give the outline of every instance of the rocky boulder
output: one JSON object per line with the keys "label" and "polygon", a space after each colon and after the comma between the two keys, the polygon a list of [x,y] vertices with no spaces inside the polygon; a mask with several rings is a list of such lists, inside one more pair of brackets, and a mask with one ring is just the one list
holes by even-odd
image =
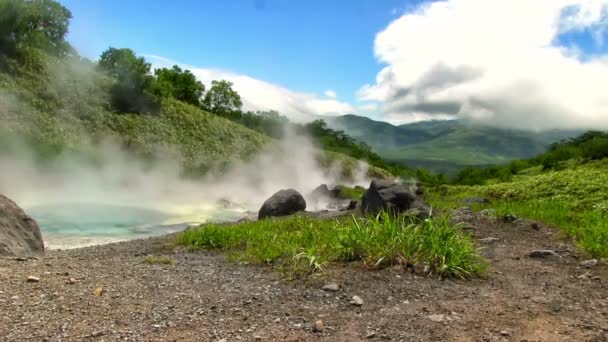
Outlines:
{"label": "rocky boulder", "polygon": [[44,246],[40,230],[35,220],[25,214],[23,210],[7,197],[0,195],[0,256],[23,257],[41,257],[44,252]]}
{"label": "rocky boulder", "polygon": [[291,189],[281,190],[276,193],[265,201],[258,213],[258,219],[263,219],[268,217],[287,216],[306,209],[306,203],[302,195],[295,190]]}
{"label": "rocky boulder", "polygon": [[383,210],[395,214],[407,213],[423,219],[430,215],[430,207],[415,195],[417,187],[412,187],[411,184],[401,184],[391,180],[375,180],[371,182],[369,189],[364,194],[361,200],[361,208],[364,214],[368,214],[375,215]]}

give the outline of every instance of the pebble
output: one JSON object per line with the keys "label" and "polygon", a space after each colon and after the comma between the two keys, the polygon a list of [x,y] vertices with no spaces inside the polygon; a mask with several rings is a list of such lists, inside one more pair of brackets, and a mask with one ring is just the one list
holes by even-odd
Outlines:
{"label": "pebble", "polygon": [[443,322],[445,318],[446,317],[442,314],[437,314],[435,315],[431,315],[427,316],[428,319],[434,322]]}
{"label": "pebble", "polygon": [[322,288],[322,290],[330,292],[335,292],[339,291],[340,287],[338,284],[332,283],[331,283],[324,285]]}
{"label": "pebble", "polygon": [[364,303],[363,299],[356,295],[352,297],[351,304],[357,306],[362,306]]}
{"label": "pebble", "polygon": [[32,276],[28,276],[27,281],[28,282],[39,282],[40,280],[40,278],[38,277]]}
{"label": "pebble", "polygon": [[531,222],[531,227],[535,230],[540,230],[540,225],[539,227],[538,223],[533,222],[532,224]]}
{"label": "pebble", "polygon": [[321,320],[316,320],[313,326],[313,332],[320,333],[325,329],[324,322]]}
{"label": "pebble", "polygon": [[502,331],[500,331],[500,335],[503,336],[509,336],[510,334],[508,331],[504,330]]}
{"label": "pebble", "polygon": [[484,243],[492,243],[500,240],[499,238],[493,237],[489,237],[485,238],[479,239],[479,242]]}
{"label": "pebble", "polygon": [[67,284],[74,284],[76,283],[76,279],[74,278],[70,278],[67,280]]}
{"label": "pebble", "polygon": [[376,333],[372,331],[373,332],[368,332],[365,337],[365,338],[370,339],[375,337],[376,335]]}
{"label": "pebble", "polygon": [[94,295],[98,297],[99,297],[100,295],[101,297],[104,292],[104,288],[102,287],[97,287],[94,291]]}
{"label": "pebble", "polygon": [[587,260],[580,262],[580,265],[584,267],[589,268],[597,265],[598,264],[598,260],[596,259],[589,259],[591,260]]}
{"label": "pebble", "polygon": [[551,250],[533,250],[527,255],[531,258],[538,258],[542,259],[547,258],[558,258],[559,256],[555,251]]}

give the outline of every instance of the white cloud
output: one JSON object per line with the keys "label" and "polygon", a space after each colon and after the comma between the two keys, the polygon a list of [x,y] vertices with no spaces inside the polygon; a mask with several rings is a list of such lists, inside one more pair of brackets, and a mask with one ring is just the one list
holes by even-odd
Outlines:
{"label": "white cloud", "polygon": [[398,18],[375,37],[375,56],[386,65],[377,75],[375,84],[362,86],[358,94],[360,99],[381,101],[384,119],[394,122],[405,122],[421,118],[442,118],[452,115],[501,126],[536,129],[549,128],[608,128],[608,56],[581,56],[581,49],[555,45],[560,34],[576,31],[590,33],[599,44],[608,32],[608,0],[449,0],[439,2],[426,3]]}
{"label": "white cloud", "polygon": [[378,104],[376,103],[368,103],[360,105],[356,108],[361,112],[374,112],[378,110]]}
{"label": "white cloud", "polygon": [[356,109],[350,104],[333,99],[324,99],[315,94],[296,92],[280,86],[245,75],[217,69],[203,68],[182,64],[160,56],[146,55],[147,59],[151,61],[154,68],[169,67],[173,65],[178,65],[183,68],[191,70],[196,77],[208,87],[212,80],[218,80],[223,79],[233,82],[235,90],[240,94],[243,101],[243,109],[255,111],[262,110],[275,110],[297,121],[311,121],[315,115],[338,115],[354,113]]}
{"label": "white cloud", "polygon": [[337,97],[337,93],[333,90],[327,90],[324,92],[325,96],[326,96],[330,98],[335,98]]}

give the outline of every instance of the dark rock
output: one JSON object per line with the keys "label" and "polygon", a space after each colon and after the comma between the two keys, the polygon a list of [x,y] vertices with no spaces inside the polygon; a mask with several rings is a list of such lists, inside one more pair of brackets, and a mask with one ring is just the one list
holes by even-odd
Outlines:
{"label": "dark rock", "polygon": [[284,216],[290,215],[306,209],[306,202],[300,193],[292,189],[288,189],[286,190],[280,190],[264,202],[258,214],[258,219],[261,219],[269,217]]}
{"label": "dark rock", "polygon": [[558,258],[559,256],[555,251],[549,250],[534,250],[527,255],[531,258],[545,259],[543,258]]}
{"label": "dark rock", "polygon": [[540,230],[540,225],[539,227],[538,223],[533,222],[532,224],[531,222],[531,227],[535,230]]}
{"label": "dark rock", "polygon": [[359,202],[355,200],[351,200],[349,203],[347,208],[345,209],[348,210],[352,210],[356,209],[358,203]]}
{"label": "dark rock", "polygon": [[0,195],[0,256],[23,257],[41,257],[44,252],[44,246],[39,227],[35,220],[30,217],[12,201],[3,195]]}
{"label": "dark rock", "polygon": [[506,214],[501,217],[501,220],[506,223],[520,223],[521,221],[521,219],[515,215],[513,214]]}
{"label": "dark rock", "polygon": [[421,218],[427,218],[430,214],[430,208],[412,192],[412,188],[407,185],[403,185],[389,180],[375,180],[371,182],[369,189],[364,194],[361,201],[361,207],[364,213],[374,215],[384,210],[396,214],[404,213],[411,209],[415,209],[410,213]]}
{"label": "dark rock", "polygon": [[482,197],[474,196],[473,197],[469,197],[462,200],[462,203],[466,205],[477,204],[490,204],[491,202],[487,199]]}

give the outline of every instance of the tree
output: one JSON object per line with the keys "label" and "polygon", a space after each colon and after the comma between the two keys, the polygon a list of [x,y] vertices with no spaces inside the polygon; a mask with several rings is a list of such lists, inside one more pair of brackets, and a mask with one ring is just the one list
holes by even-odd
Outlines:
{"label": "tree", "polygon": [[183,70],[176,65],[171,69],[164,68],[155,70],[156,80],[152,92],[159,97],[172,97],[178,100],[201,107],[202,103],[202,97],[205,88],[203,84],[197,80],[194,74],[189,70]]}
{"label": "tree", "polygon": [[125,48],[121,49],[111,47],[103,52],[98,63],[99,68],[107,74],[117,80],[110,90],[112,99],[112,107],[115,111],[140,113],[145,112],[154,112],[158,110],[159,106],[155,97],[147,91],[153,86],[154,78],[150,73],[150,64],[146,62],[143,57],[137,57],[133,51]]}
{"label": "tree", "polygon": [[204,108],[211,112],[221,115],[224,115],[234,111],[240,110],[242,106],[242,101],[240,96],[236,91],[232,89],[233,83],[225,80],[213,80],[209,91],[206,93],[203,104]]}
{"label": "tree", "polygon": [[74,51],[64,39],[68,31],[69,22],[72,16],[69,10],[54,0],[0,0],[0,53],[10,57],[16,57],[19,53],[31,48],[36,48],[58,56],[63,56]]}

